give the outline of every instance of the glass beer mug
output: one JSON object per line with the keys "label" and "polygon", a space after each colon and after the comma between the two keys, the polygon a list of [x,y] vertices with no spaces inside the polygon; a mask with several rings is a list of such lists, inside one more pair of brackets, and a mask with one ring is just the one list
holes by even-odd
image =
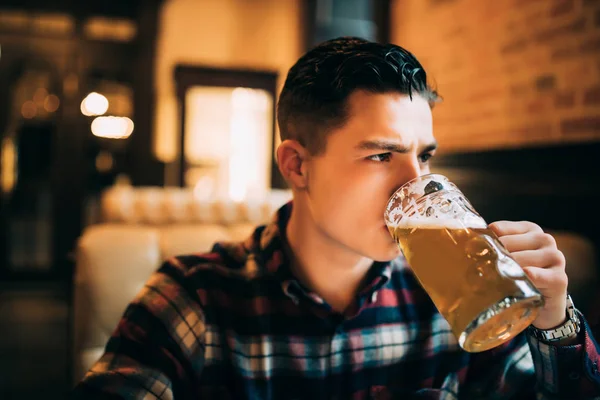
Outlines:
{"label": "glass beer mug", "polygon": [[386,207],[385,216],[386,225],[406,258],[414,274],[442,315],[448,322],[461,347],[468,352],[480,352],[497,346],[509,340],[529,326],[535,319],[544,303],[541,295],[518,264],[510,256],[508,252],[458,188],[445,177],[437,174],[429,174],[412,180],[401,187],[392,195]]}

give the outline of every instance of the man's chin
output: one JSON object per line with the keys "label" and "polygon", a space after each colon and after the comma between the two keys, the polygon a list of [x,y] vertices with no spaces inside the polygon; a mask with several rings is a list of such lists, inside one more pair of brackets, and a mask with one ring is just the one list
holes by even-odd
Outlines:
{"label": "man's chin", "polygon": [[384,234],[380,234],[375,237],[365,237],[363,236],[361,241],[362,247],[357,243],[356,250],[365,257],[378,262],[385,262],[393,260],[401,255],[401,251],[395,241],[386,231]]}
{"label": "man's chin", "polygon": [[390,248],[376,252],[372,252],[375,253],[370,257],[368,257],[374,260],[374,261],[383,262],[387,262],[392,260],[400,256],[401,252],[395,244],[394,247],[390,249]]}

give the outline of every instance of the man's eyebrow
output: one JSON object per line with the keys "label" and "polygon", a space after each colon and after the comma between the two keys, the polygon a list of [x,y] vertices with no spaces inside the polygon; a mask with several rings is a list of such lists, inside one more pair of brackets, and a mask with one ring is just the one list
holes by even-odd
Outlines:
{"label": "man's eyebrow", "polygon": [[410,150],[410,148],[394,142],[383,140],[366,140],[360,142],[356,147],[357,150],[373,150],[393,152],[402,153],[408,153]]}
{"label": "man's eyebrow", "polygon": [[438,148],[438,144],[437,141],[433,141],[433,142],[429,144],[424,147],[421,153],[426,153],[434,151]]}
{"label": "man's eyebrow", "polygon": [[[380,140],[366,140],[360,142],[356,147],[357,150],[374,150],[392,152],[400,153],[404,154],[410,152],[411,148],[405,146],[392,141]],[[434,141],[424,147],[421,153],[431,152],[437,149],[438,143]]]}

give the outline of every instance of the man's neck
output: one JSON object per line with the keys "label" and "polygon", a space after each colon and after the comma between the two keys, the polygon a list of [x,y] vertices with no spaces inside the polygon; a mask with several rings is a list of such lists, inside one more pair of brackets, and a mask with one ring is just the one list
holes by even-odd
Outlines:
{"label": "man's neck", "polygon": [[316,225],[309,214],[295,203],[286,228],[286,234],[289,247],[292,271],[301,283],[324,299],[336,311],[342,313],[352,304],[356,297],[357,293],[365,283],[364,280],[374,260],[360,256],[331,238]]}

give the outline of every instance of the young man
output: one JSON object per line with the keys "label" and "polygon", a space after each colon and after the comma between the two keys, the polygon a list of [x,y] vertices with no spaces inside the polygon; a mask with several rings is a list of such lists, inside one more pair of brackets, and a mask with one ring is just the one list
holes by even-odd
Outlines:
{"label": "young man", "polygon": [[431,108],[438,95],[427,86],[426,73],[414,56],[398,46],[377,44],[354,38],[340,38],[325,43],[308,52],[290,70],[278,105],[278,120],[283,141],[277,151],[279,169],[293,190],[293,202],[280,209],[271,225],[260,227],[243,243],[215,245],[211,253],[177,257],[163,264],[128,308],[103,355],[74,392],[82,399],[366,399],[371,398],[486,399],[583,398],[599,396],[598,346],[582,316],[580,333],[562,335],[560,340],[548,344],[534,337],[535,330],[551,330],[571,321],[567,313],[567,281],[564,258],[552,238],[533,223],[502,221],[491,226],[545,297],[545,307],[530,329],[503,346],[474,355],[461,350],[447,325],[413,277],[383,222],[384,204],[398,186],[429,171],[429,162],[435,151]]}

